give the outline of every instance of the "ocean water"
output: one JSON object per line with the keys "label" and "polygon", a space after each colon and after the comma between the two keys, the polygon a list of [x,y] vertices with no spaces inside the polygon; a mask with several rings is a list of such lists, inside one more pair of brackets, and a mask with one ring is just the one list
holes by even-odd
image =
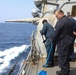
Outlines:
{"label": "ocean water", "polygon": [[11,75],[16,75],[21,65],[21,64],[23,61],[27,56],[30,50],[30,43],[31,35],[33,30],[36,30],[36,26],[32,24],[28,23],[0,23],[0,75],[8,75],[8,74],[13,66],[16,64],[15,70],[13,71]]}

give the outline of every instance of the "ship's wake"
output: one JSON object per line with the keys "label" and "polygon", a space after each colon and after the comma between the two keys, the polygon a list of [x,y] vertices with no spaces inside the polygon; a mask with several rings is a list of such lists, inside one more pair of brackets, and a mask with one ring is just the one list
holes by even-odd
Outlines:
{"label": "ship's wake", "polygon": [[23,45],[19,47],[14,47],[9,49],[3,50],[5,51],[0,51],[0,73],[2,73],[4,69],[8,67],[10,65],[10,61],[13,59],[14,59],[19,56],[19,54],[23,52],[24,51],[26,51],[29,46],[30,45]]}

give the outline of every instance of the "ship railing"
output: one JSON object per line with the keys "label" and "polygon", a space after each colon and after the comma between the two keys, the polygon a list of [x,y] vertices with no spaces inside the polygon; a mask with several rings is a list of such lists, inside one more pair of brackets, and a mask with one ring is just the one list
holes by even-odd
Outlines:
{"label": "ship railing", "polygon": [[[36,74],[34,75],[38,75],[39,64],[39,60],[42,60],[42,67],[43,65],[43,53],[41,51],[40,45],[43,43],[38,43],[38,41],[35,37],[36,34],[37,36],[37,31],[33,31],[34,34],[32,38],[33,38],[32,41],[32,45],[34,46],[31,46],[35,48],[32,48],[32,52],[34,59],[32,58],[34,61],[33,62],[36,66],[36,70],[34,70]],[[44,39],[43,38],[43,40],[44,40]]]}
{"label": "ship railing", "polygon": [[37,65],[36,75],[37,75],[38,71],[38,63],[40,62],[38,62],[40,58],[40,54],[41,56],[42,54],[39,47],[39,50],[37,50],[36,45],[35,45],[37,41],[36,42],[35,37],[36,31],[33,31],[31,37],[31,49],[27,57],[27,59],[25,59],[22,65],[22,66],[19,71],[17,75],[31,75],[32,69],[33,68],[32,64],[35,65]]}

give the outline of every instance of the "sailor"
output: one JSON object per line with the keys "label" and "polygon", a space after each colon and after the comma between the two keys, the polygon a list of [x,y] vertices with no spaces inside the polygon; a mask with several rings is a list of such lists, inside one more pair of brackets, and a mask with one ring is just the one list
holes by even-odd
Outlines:
{"label": "sailor", "polygon": [[55,29],[54,35],[52,39],[52,42],[57,44],[58,60],[58,64],[61,69],[59,70],[61,71],[56,71],[57,75],[69,75],[70,69],[69,59],[69,55],[70,51],[69,53],[69,47],[73,42],[73,37],[72,39],[73,33],[73,26],[74,28],[73,23],[70,18],[69,18],[65,16],[63,11],[62,10],[58,10],[55,12],[55,16],[56,16],[58,20],[56,24]]}
{"label": "sailor", "polygon": [[[51,46],[51,39],[54,33],[54,27],[53,29],[52,25],[49,24],[46,19],[42,21],[43,25],[43,27],[41,31],[40,32],[42,36],[44,35],[46,39],[46,44],[44,39],[43,43],[45,43],[47,55],[48,58],[49,51]],[[50,57],[49,55],[48,65],[47,63],[46,67],[53,67],[54,65],[54,57],[53,53],[55,52],[51,52]],[[53,49],[53,51],[54,51],[54,50]],[[47,60],[47,59],[46,58],[46,60]]]}
{"label": "sailor", "polygon": [[69,60],[71,61],[75,61],[74,50],[74,43],[76,35],[76,20],[72,18],[72,15],[68,15],[68,16],[73,22],[74,26],[73,35],[74,33],[73,37],[74,41],[73,39],[73,44],[71,45],[69,49],[70,51],[70,55]]}

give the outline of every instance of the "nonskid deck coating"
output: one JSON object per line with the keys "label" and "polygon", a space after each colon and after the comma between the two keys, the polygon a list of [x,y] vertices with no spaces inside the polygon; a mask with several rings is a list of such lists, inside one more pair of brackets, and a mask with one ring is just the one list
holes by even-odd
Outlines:
{"label": "nonskid deck coating", "polygon": [[[33,65],[32,66],[32,70],[31,75],[38,75],[38,73],[42,70],[43,66],[44,63],[45,65],[45,58],[41,60],[40,59],[39,64]],[[47,75],[56,75],[56,71],[59,71],[60,69],[57,62],[59,61],[55,60],[55,66],[54,67],[50,67],[46,68]],[[76,60],[74,62],[70,62],[70,74],[68,75],[76,75]],[[74,51],[76,54],[76,43],[74,46]],[[76,59],[76,55],[75,58]]]}

